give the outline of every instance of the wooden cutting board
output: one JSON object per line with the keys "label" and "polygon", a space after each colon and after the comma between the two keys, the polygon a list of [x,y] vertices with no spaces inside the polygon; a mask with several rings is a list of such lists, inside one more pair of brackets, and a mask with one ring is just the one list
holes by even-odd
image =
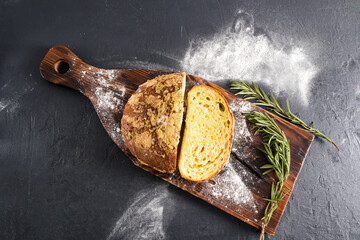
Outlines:
{"label": "wooden cutting board", "polygon": [[261,136],[254,136],[253,132],[249,131],[242,112],[252,110],[265,111],[276,121],[280,128],[284,131],[290,142],[291,152],[291,166],[290,175],[285,185],[286,191],[290,192],[274,213],[270,222],[264,232],[274,235],[301,169],[314,137],[312,134],[236,96],[228,91],[202,78],[187,74],[186,93],[194,86],[202,84],[210,86],[221,92],[226,98],[234,114],[235,126],[233,146],[230,159],[222,171],[215,177],[208,181],[199,183],[183,180],[177,170],[172,174],[163,174],[139,163],[136,158],[132,155],[124,144],[121,134],[121,120],[125,104],[140,84],[159,75],[168,74],[173,72],[148,69],[103,69],[90,66],[77,57],[74,53],[64,46],[56,46],[50,49],[41,63],[40,68],[41,74],[47,81],[72,88],[81,92],[92,102],[103,125],[111,138],[133,162],[137,166],[194,195],[257,228],[261,229],[261,221],[267,202],[263,198],[269,198],[271,184],[274,180],[274,175],[263,175],[260,166],[264,165],[267,161],[262,153],[255,147],[262,147]]}

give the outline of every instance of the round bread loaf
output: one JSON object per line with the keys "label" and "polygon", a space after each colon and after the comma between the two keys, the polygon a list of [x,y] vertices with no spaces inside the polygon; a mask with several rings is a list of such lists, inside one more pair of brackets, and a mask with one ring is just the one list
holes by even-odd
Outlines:
{"label": "round bread loaf", "polygon": [[186,73],[176,73],[172,74],[159,76],[139,86],[137,90],[129,99],[125,107],[123,117],[121,121],[121,129],[125,144],[133,155],[142,163],[151,167],[161,172],[167,172],[172,173],[176,169],[177,161],[177,154],[183,115],[183,108]]}

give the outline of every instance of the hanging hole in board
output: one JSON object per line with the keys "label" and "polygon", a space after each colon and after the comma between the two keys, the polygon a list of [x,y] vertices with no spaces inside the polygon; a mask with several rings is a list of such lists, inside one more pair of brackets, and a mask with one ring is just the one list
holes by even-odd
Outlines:
{"label": "hanging hole in board", "polygon": [[64,60],[59,60],[55,63],[54,67],[55,71],[60,74],[64,74],[68,71],[70,67],[68,63]]}

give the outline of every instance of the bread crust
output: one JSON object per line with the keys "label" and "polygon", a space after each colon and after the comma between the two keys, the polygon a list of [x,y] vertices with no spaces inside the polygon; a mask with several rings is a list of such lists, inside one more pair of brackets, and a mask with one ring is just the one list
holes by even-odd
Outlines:
{"label": "bread crust", "polygon": [[175,74],[162,75],[157,77],[142,84],[130,98],[125,106],[124,113],[121,122],[121,129],[125,144],[133,155],[143,164],[151,167],[160,172],[165,172],[172,173],[176,169],[177,163],[177,153],[180,136],[180,132],[183,119],[183,109],[186,73],[173,73]]}
{"label": "bread crust", "polygon": [[[206,181],[214,177],[221,171],[224,166],[228,161],[231,153],[231,148],[232,148],[234,125],[233,114],[225,97],[217,90],[216,89],[206,85],[196,85],[198,86],[194,86],[191,90],[201,87],[202,88],[207,88],[218,93],[220,97],[224,100],[226,109],[228,110],[231,116],[231,125],[230,123],[231,128],[231,132],[230,143],[228,149],[227,154],[224,156],[227,160],[222,163],[219,168],[218,171],[215,172],[207,178],[200,181],[196,181],[186,176],[188,175],[184,173],[182,168],[180,166],[180,161],[184,160],[182,158],[181,160],[182,153],[184,150],[184,139],[186,139],[187,129],[187,124],[185,124],[185,125],[182,143],[180,149],[178,164],[179,171],[181,175],[184,179],[196,182],[201,182]],[[187,95],[186,101],[186,105],[189,106],[189,99]],[[187,121],[187,119],[184,120]]]}

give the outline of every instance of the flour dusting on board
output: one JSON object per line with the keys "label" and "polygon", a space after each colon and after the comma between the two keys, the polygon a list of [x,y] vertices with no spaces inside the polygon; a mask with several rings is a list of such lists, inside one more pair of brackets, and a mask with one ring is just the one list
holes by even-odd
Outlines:
{"label": "flour dusting on board", "polygon": [[[96,97],[95,99],[91,99],[93,103],[97,106],[98,114],[102,123],[107,126],[108,132],[115,142],[124,146],[125,146],[120,129],[121,129],[120,122],[121,118],[125,105],[125,93],[126,91],[125,87],[119,84],[115,81],[118,75],[118,70],[114,70],[96,69],[96,73],[89,72],[83,71],[81,77],[85,78],[87,74],[91,74],[92,78],[99,84],[93,91]],[[89,70],[92,70],[93,67],[89,66]]]}
{"label": "flour dusting on board", "polygon": [[192,42],[181,64],[182,69],[190,74],[194,74],[209,80],[214,81],[220,79],[241,79],[248,82],[253,81],[267,85],[276,94],[285,92],[301,101],[306,105],[308,104],[308,97],[311,86],[311,82],[317,72],[316,68],[309,59],[304,50],[298,47],[290,46],[282,47],[276,46],[276,42],[268,37],[268,35],[256,28],[252,15],[241,10],[237,14],[232,26],[223,33],[214,35],[212,38],[196,40]]}
{"label": "flour dusting on board", "polygon": [[98,78],[96,78],[97,81],[100,85],[100,87],[97,87],[95,91],[95,95],[97,96],[98,100],[97,104],[99,109],[104,111],[103,112],[102,114],[107,114],[109,109],[114,110],[120,110],[124,105],[125,87],[117,85],[115,89],[105,78],[105,76],[111,81],[115,80],[116,75],[116,71],[114,70],[102,70],[102,69],[97,72],[99,73]]}
{"label": "flour dusting on board", "polygon": [[[116,223],[113,229],[107,238],[107,240],[124,239],[132,239],[136,240],[141,239],[165,239],[165,228],[164,224],[167,222],[164,215],[164,207],[171,204],[171,197],[169,197],[169,191],[167,185],[161,185],[153,189],[147,189],[137,194],[130,205],[126,209]],[[166,217],[170,217],[168,213]]]}
{"label": "flour dusting on board", "polygon": [[121,93],[109,91],[102,87],[97,87],[95,91],[95,95],[97,96],[98,100],[98,107],[103,110],[102,114],[107,114],[106,111],[106,110],[111,109],[109,110],[114,110],[118,108],[122,105],[123,102],[122,99],[124,95],[121,91]]}
{"label": "flour dusting on board", "polygon": [[233,148],[237,142],[242,141],[252,141],[252,136],[250,132],[249,133],[249,128],[246,121],[245,117],[245,113],[249,112],[253,110],[253,106],[248,102],[240,100],[235,101],[237,102],[230,102],[229,106],[233,114],[234,120],[234,131]]}
{"label": "flour dusting on board", "polygon": [[243,151],[243,147],[248,147],[250,142],[252,142],[253,138],[253,137],[249,130],[249,127],[245,118],[245,113],[250,111],[253,110],[253,106],[248,102],[240,100],[239,100],[235,102],[232,102],[229,106],[233,114],[234,120],[234,134],[233,139],[232,150],[230,150],[238,156],[238,157],[242,157],[245,158],[244,153],[247,151]]}
{"label": "flour dusting on board", "polygon": [[236,166],[238,164],[237,160],[230,159],[228,163],[224,167],[221,172],[217,175],[210,181],[206,183],[206,187],[201,191],[206,191],[212,198],[225,203],[228,202],[237,205],[238,208],[243,208],[245,204],[254,207],[252,192],[247,188],[242,178],[246,177],[247,174],[246,171],[240,173]]}

